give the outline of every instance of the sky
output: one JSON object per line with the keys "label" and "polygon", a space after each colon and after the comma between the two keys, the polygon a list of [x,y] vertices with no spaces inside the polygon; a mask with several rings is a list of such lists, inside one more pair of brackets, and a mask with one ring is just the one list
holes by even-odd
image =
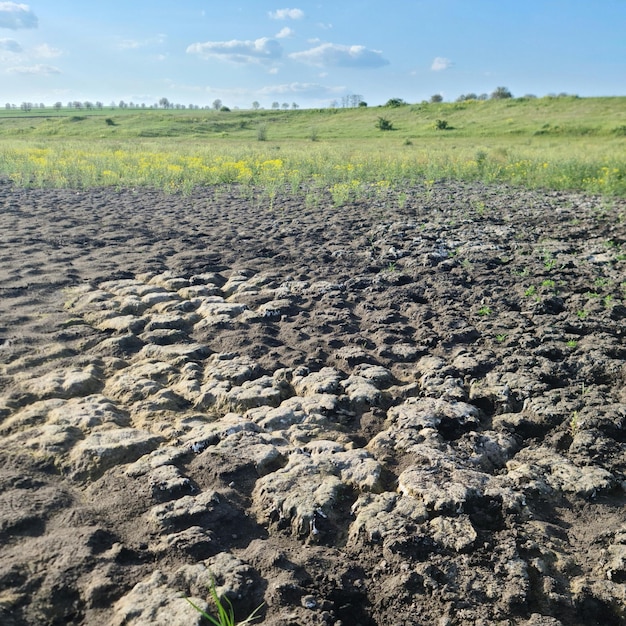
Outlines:
{"label": "sky", "polygon": [[33,0],[29,3],[0,1],[0,105],[81,101],[154,105],[163,98],[180,105],[211,106],[217,99],[230,108],[251,108],[254,102],[267,109],[275,102],[307,108],[328,107],[354,94],[372,106],[396,97],[414,104],[439,93],[448,102],[466,93],[487,94],[504,85],[514,96],[568,93],[583,97],[626,95],[626,0],[285,0],[149,0]]}

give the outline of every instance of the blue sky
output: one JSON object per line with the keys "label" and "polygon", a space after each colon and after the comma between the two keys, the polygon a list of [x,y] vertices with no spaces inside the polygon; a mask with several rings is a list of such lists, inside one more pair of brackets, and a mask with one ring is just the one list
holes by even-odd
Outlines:
{"label": "blue sky", "polygon": [[209,105],[218,98],[229,107],[250,108],[255,100],[268,109],[273,102],[297,104],[301,107],[325,107],[349,94],[360,94],[369,105],[382,104],[393,96],[415,103],[440,93],[448,101],[467,93],[489,93],[499,86],[506,86],[516,96],[565,92],[582,96],[626,95],[626,0],[336,0],[332,1],[198,0],[33,0],[27,3],[0,1],[0,107],[6,103],[74,101],[130,102],[151,105],[166,96],[171,103]]}

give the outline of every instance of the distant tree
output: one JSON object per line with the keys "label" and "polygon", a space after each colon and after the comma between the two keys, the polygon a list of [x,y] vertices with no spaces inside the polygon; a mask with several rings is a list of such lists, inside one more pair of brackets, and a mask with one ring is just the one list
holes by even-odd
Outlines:
{"label": "distant tree", "polygon": [[96,101],[95,106],[99,109],[101,110],[103,107],[103,103],[100,101]]}
{"label": "distant tree", "polygon": [[73,108],[73,102],[69,101],[67,104],[67,108]]}
{"label": "distant tree", "polygon": [[225,112],[229,112],[232,110],[227,106],[221,106],[220,109],[220,111]]}
{"label": "distant tree", "polygon": [[62,102],[58,101],[53,105],[56,110],[59,110],[63,107]]}
{"label": "distant tree", "polygon": [[31,111],[32,107],[32,103],[28,102],[22,102],[20,106],[20,109],[25,112],[27,112]]}
{"label": "distant tree", "polygon": [[479,95],[478,98],[479,101],[486,101],[488,98],[488,94],[484,93],[483,93]]}
{"label": "distant tree", "polygon": [[93,108],[93,103],[89,101],[85,101],[84,103],[84,107],[88,110],[92,110]]}
{"label": "distant tree", "polygon": [[252,104],[252,108],[255,110],[259,110],[260,108],[260,103],[258,101],[254,101]]}
{"label": "distant tree", "polygon": [[443,102],[443,96],[440,94],[435,94],[430,97],[430,103],[439,103]]}
{"label": "distant tree", "polygon": [[299,109],[299,105],[295,102],[292,102],[291,107],[294,110]]}
{"label": "distant tree", "polygon": [[386,107],[396,108],[407,104],[403,99],[399,98],[390,98],[385,104]]}
{"label": "distant tree", "polygon": [[271,107],[273,109],[279,109],[280,107],[280,103],[276,101],[273,101]]}
{"label": "distant tree", "polygon": [[163,97],[158,101],[159,106],[160,106],[165,109],[169,108],[170,107],[170,103],[168,99],[169,98]]}
{"label": "distant tree", "polygon": [[119,108],[122,109],[127,107],[126,101],[120,100],[118,104]]}
{"label": "distant tree", "polygon": [[360,101],[358,105],[358,107],[368,107],[367,102],[363,101]]}
{"label": "distant tree", "polygon": [[513,97],[510,91],[505,87],[498,87],[491,93],[490,98],[498,100],[501,99],[508,99]]}
{"label": "distant tree", "polygon": [[219,99],[215,99],[212,104],[212,108],[215,110],[219,110],[222,106],[222,101]]}
{"label": "distant tree", "polygon": [[287,102],[283,102],[281,106],[285,110],[289,109],[289,104]]}
{"label": "distant tree", "polygon": [[5,105],[5,109],[11,110],[10,109],[12,108],[11,103],[6,103]]}
{"label": "distant tree", "polygon": [[39,108],[41,109],[45,109],[45,104],[43,103],[39,103]]}

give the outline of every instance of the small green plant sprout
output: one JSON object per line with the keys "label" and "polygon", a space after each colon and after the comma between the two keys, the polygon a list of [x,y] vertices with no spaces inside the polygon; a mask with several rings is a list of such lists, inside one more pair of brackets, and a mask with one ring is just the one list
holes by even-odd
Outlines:
{"label": "small green plant sprout", "polygon": [[499,343],[503,343],[507,338],[507,334],[503,333],[500,333],[496,335],[496,341]]}
{"label": "small green plant sprout", "polygon": [[389,262],[389,263],[386,269],[388,273],[395,273],[397,270],[396,263],[394,262]]}
{"label": "small green plant sprout", "polygon": [[600,297],[600,295],[599,293],[594,291],[595,292],[586,292],[585,296],[591,299],[596,299]]}
{"label": "small green plant sprout", "polygon": [[577,347],[578,343],[576,340],[568,340],[566,343],[567,347],[571,349],[575,349]]}
{"label": "small green plant sprout", "polygon": [[490,307],[485,305],[481,307],[478,311],[478,315],[483,316],[488,316],[492,314],[492,310]]}
{"label": "small green plant sprout", "polygon": [[550,279],[546,279],[542,281],[541,286],[542,287],[549,289],[555,289],[556,285],[555,281]]}
{"label": "small green plant sprout", "polygon": [[613,297],[611,294],[607,294],[603,299],[604,306],[609,309],[613,301]]}
{"label": "small green plant sprout", "polygon": [[570,432],[573,437],[579,432],[580,427],[580,423],[578,411],[573,411],[569,424]]}
{"label": "small green plant sprout", "polygon": [[598,277],[594,282],[594,287],[599,288],[605,287],[609,284],[609,280],[608,279],[603,277]]}
{"label": "small green plant sprout", "polygon": [[211,583],[209,587],[210,593],[217,610],[217,618],[212,617],[195,604],[189,598],[185,598],[189,604],[214,626],[241,626],[252,623],[255,620],[260,619],[259,612],[264,604],[259,605],[244,621],[238,622],[235,621],[234,609],[230,599],[225,596],[222,600],[217,593],[215,582],[211,576]]}
{"label": "small green plant sprout", "polygon": [[527,297],[531,297],[535,295],[536,293],[536,287],[533,285],[531,285],[525,290],[524,295]]}
{"label": "small green plant sprout", "polygon": [[588,312],[584,310],[580,309],[582,310],[577,310],[576,313],[577,317],[582,320],[586,319],[588,316]]}
{"label": "small green plant sprout", "polygon": [[393,123],[389,120],[383,117],[379,117],[375,125],[379,130],[384,131],[389,131],[393,130]]}
{"label": "small green plant sprout", "polygon": [[476,213],[482,216],[486,213],[486,206],[485,202],[476,200],[473,200],[471,203],[472,208],[476,211]]}
{"label": "small green plant sprout", "polygon": [[552,253],[548,252],[550,251],[545,251],[543,257],[543,261],[544,267],[548,270],[552,270],[556,265],[556,261],[553,257]]}

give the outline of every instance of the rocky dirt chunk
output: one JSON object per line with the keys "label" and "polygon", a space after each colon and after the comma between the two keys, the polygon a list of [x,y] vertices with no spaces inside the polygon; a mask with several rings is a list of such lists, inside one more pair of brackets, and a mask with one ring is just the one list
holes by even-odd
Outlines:
{"label": "rocky dirt chunk", "polygon": [[[198,626],[204,621],[201,616],[171,583],[165,574],[157,570],[148,578],[136,584],[130,592],[116,602],[113,608],[110,626],[142,626],[149,624],[156,626]],[[202,597],[190,597],[191,601],[204,611],[210,610],[208,604]]]}
{"label": "rocky dirt chunk", "polygon": [[428,520],[429,514],[423,502],[391,492],[385,492],[378,494],[362,494],[353,505],[351,511],[355,518],[349,528],[349,544],[357,546],[363,543],[390,545],[407,542],[415,533],[418,526]]}
{"label": "rocky dirt chunk", "polygon": [[[54,398],[48,400],[36,401],[14,412],[0,423],[0,435],[5,436],[11,433],[33,426],[45,423],[48,419],[51,412],[56,408],[62,407],[66,404],[66,400],[58,398]],[[10,409],[7,409],[7,414],[10,414]]]}
{"label": "rocky dirt chunk", "polygon": [[117,406],[108,398],[100,394],[95,394],[80,398],[72,398],[62,405],[54,408],[49,412],[48,422],[53,424],[73,426],[86,433],[94,428],[108,424],[123,427],[130,426],[130,419],[128,414]]}
{"label": "rocky dirt chunk", "polygon": [[211,421],[204,415],[185,417],[178,421],[177,428],[181,431],[180,438],[181,442],[191,451],[198,454],[207,448],[232,435],[241,431],[258,432],[260,427],[236,413],[228,413],[217,420]]}
{"label": "rocky dirt chunk", "polygon": [[616,486],[615,477],[607,470],[598,466],[584,466],[578,467],[565,457],[546,447],[521,450],[506,466],[508,483],[514,488],[539,495],[550,495],[560,492],[573,494],[583,498],[593,498],[601,492],[605,492]]}
{"label": "rocky dirt chunk", "polygon": [[295,390],[298,395],[303,396],[314,394],[331,394],[336,393],[339,389],[339,383],[343,377],[338,371],[331,367],[326,367],[317,372],[310,373],[307,368],[297,368],[293,373],[292,383]]}
{"label": "rocky dirt chunk", "polygon": [[324,535],[329,528],[335,507],[347,490],[347,486],[340,480],[338,469],[327,462],[315,462],[309,455],[302,453],[292,453],[289,458],[287,465],[281,469],[259,479],[256,484],[253,493],[253,509],[259,521],[277,528],[289,528],[294,536],[313,539],[317,539]]}
{"label": "rocky dirt chunk", "polygon": [[101,475],[108,469],[114,466],[133,462],[156,448],[162,441],[161,437],[133,428],[114,428],[93,432],[80,442],[72,449],[69,460],[71,475],[74,480],[81,480],[95,479]]}
{"label": "rocky dirt chunk", "polygon": [[255,432],[248,430],[241,430],[223,438],[214,446],[208,448],[205,454],[217,455],[224,458],[224,469],[229,464],[227,461],[235,460],[235,465],[241,470],[249,464],[253,466],[256,475],[263,476],[285,465],[287,455],[289,451],[289,444],[285,439],[262,433]]}
{"label": "rocky dirt chunk", "polygon": [[98,392],[102,386],[100,369],[94,365],[89,365],[81,369],[73,369],[57,372],[51,372],[41,377],[23,381],[21,385],[24,390],[38,399],[55,398],[70,398],[80,396],[86,396]]}
{"label": "rocky dirt chunk", "polygon": [[211,356],[207,361],[205,367],[204,376],[205,380],[224,381],[228,381],[234,385],[239,385],[258,376],[260,369],[257,363],[248,356],[241,356],[230,353],[219,353]]}
{"label": "rocky dirt chunk", "polygon": [[149,511],[147,517],[149,522],[154,525],[162,532],[172,532],[196,524],[203,519],[205,523],[209,517],[214,520],[220,517],[220,506],[221,498],[219,492],[210,490],[201,493],[195,496],[187,495],[175,500],[156,505]]}
{"label": "rocky dirt chunk", "polygon": [[469,550],[473,546],[477,539],[478,535],[467,515],[460,515],[455,517],[437,517],[431,520],[428,524],[428,529],[431,536],[434,541],[445,548],[457,552],[464,552]]}
{"label": "rocky dirt chunk", "polygon": [[131,464],[126,469],[126,474],[130,477],[138,477],[148,474],[155,469],[167,465],[173,465],[179,462],[190,453],[183,447],[177,446],[162,446],[141,457]]}
{"label": "rocky dirt chunk", "polygon": [[226,405],[232,410],[242,411],[243,412],[252,407],[266,406],[277,407],[280,403],[282,398],[281,389],[274,386],[274,379],[270,376],[263,376],[256,379],[244,382],[241,386],[234,386],[226,393],[224,397],[217,397],[217,403]]}
{"label": "rocky dirt chunk", "polygon": [[87,312],[84,317],[85,321],[99,330],[104,331],[113,331],[119,334],[123,334],[127,333],[136,335],[142,332],[147,322],[147,318],[134,315],[124,315],[111,311],[104,312]]}

